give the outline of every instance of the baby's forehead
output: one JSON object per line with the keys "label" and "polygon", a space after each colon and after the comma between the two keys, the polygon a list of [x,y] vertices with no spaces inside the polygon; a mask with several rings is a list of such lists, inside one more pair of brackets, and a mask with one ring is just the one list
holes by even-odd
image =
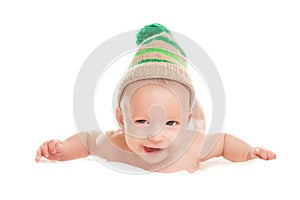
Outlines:
{"label": "baby's forehead", "polygon": [[155,98],[157,101],[165,99],[170,99],[178,101],[177,98],[176,92],[171,88],[170,88],[167,86],[162,84],[152,83],[147,83],[140,86],[138,86],[129,93],[129,101],[135,101],[139,99],[143,99],[147,100]]}
{"label": "baby's forehead", "polygon": [[150,91],[152,93],[158,92],[156,93],[161,94],[161,98],[164,98],[164,93],[168,93],[174,95],[174,96],[181,105],[182,109],[185,109],[186,106],[188,110],[189,108],[189,95],[190,97],[189,91],[185,86],[177,82],[169,80],[159,79],[147,79],[149,80],[145,80],[137,81],[128,85],[125,89],[121,98],[121,107],[126,106],[128,106],[128,104],[133,95],[140,91],[141,95],[145,94],[150,95]]}
{"label": "baby's forehead", "polygon": [[168,91],[172,93],[177,96],[181,93],[187,93],[189,92],[187,88],[181,84],[177,82],[168,80],[160,79],[148,79],[146,80],[142,80],[134,82],[130,84],[125,88],[123,93],[122,98],[123,99],[126,97],[130,97],[135,93],[142,90],[151,90],[154,92],[159,90],[160,89],[165,90],[163,91]]}

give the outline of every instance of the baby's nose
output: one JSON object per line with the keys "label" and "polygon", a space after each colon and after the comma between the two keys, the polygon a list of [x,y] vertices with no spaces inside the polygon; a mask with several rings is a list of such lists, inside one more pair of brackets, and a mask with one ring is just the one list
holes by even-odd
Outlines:
{"label": "baby's nose", "polygon": [[160,133],[153,135],[152,135],[147,138],[149,141],[157,143],[162,142],[165,140],[165,134],[163,133],[163,129]]}

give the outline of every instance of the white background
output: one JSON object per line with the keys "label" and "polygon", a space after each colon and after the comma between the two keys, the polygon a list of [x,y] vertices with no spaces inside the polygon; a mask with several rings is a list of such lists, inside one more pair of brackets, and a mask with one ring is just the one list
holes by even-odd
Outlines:
{"label": "white background", "polygon": [[[38,199],[55,199],[86,198],[93,199],[116,198],[146,199],[177,198],[203,198],[210,199],[219,198],[232,199],[275,198],[300,199],[296,185],[299,181],[298,150],[300,101],[299,89],[300,47],[300,7],[296,1],[199,1],[166,2],[162,1],[111,1],[52,1],[47,3],[40,1],[9,1],[0,3],[0,108],[1,138],[0,142],[1,162],[0,169],[1,199],[15,199],[19,198]],[[155,22],[161,23],[171,30],[184,34],[199,44],[208,54],[218,69],[224,85],[226,97],[226,118],[224,130],[241,138],[253,145],[262,145],[276,152],[279,159],[268,162],[252,162],[245,164],[220,164],[194,174],[182,173],[169,174],[131,175],[115,172],[94,162],[83,162],[77,161],[60,164],[45,162],[38,164],[34,162],[35,151],[42,142],[51,138],[64,139],[76,132],[72,111],[74,83],[81,66],[89,54],[104,41],[120,33],[136,29]]]}

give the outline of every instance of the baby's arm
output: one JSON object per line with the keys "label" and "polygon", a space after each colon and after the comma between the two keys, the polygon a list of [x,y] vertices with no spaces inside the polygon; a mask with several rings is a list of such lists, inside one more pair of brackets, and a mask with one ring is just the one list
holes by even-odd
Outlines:
{"label": "baby's arm", "polygon": [[[253,147],[248,144],[240,139],[232,135],[226,134],[218,134],[218,139],[215,145],[208,155],[207,155],[202,159],[201,160],[203,161],[213,157],[216,157],[223,156],[224,158],[234,162],[241,162],[253,159],[258,158],[265,160],[269,160],[274,159],[276,158],[276,154],[271,151],[266,149],[262,147]],[[205,137],[212,137],[212,136],[209,135]],[[216,137],[216,135],[214,136],[213,137]]]}
{"label": "baby's arm", "polygon": [[79,134],[75,134],[64,141],[56,140],[52,140],[45,142],[39,147],[37,151],[35,160],[40,162],[41,157],[44,157],[50,160],[64,161],[69,160],[77,159],[79,158],[86,157],[90,154],[87,149],[83,146],[82,142],[81,142]]}

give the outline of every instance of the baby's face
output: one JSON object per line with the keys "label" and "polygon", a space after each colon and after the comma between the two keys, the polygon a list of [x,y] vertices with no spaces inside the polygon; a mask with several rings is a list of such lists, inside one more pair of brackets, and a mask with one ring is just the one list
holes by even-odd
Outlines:
{"label": "baby's face", "polygon": [[[163,155],[167,156],[166,153],[163,153],[166,148],[174,141],[182,126],[187,126],[186,122],[187,121],[183,122],[181,105],[176,95],[167,88],[163,86],[156,84],[149,84],[137,89],[131,96],[128,102],[129,117],[134,126],[141,128],[149,129],[154,122],[153,115],[151,115],[151,110],[155,106],[159,106],[164,112],[164,121],[160,123],[163,126],[160,128],[158,133],[149,133],[150,136],[144,138],[136,137],[130,134],[126,134],[125,138],[127,144],[131,151],[138,154],[142,154],[153,157],[157,157],[156,161],[162,159]],[[126,132],[126,125],[125,127],[125,134]]]}

